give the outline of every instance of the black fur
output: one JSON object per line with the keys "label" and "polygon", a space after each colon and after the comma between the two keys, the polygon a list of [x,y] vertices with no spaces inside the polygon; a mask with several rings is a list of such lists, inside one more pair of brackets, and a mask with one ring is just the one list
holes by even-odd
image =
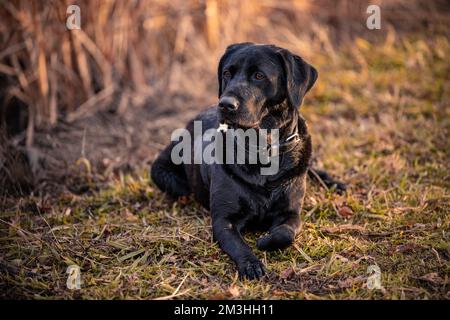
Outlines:
{"label": "black fur", "polygon": [[[292,244],[299,227],[307,174],[312,152],[311,140],[305,121],[300,115],[298,109],[305,94],[310,90],[317,78],[317,71],[300,57],[292,54],[287,50],[271,45],[258,45],[251,43],[242,43],[229,46],[220,61],[218,69],[219,91],[219,104],[206,110],[193,119],[202,121],[204,130],[211,128],[217,128],[220,122],[227,122],[231,127],[246,128],[278,128],[280,133],[280,142],[297,131],[300,141],[280,156],[280,169],[277,174],[265,176],[260,174],[261,165],[237,164],[207,164],[192,165],[186,164],[176,165],[172,163],[170,156],[174,143],[170,144],[159,156],[152,166],[151,176],[153,181],[160,189],[174,197],[184,196],[193,193],[198,201],[212,212],[213,237],[236,264],[241,277],[258,278],[265,274],[264,267],[243,239],[240,233],[245,229],[268,230],[268,234],[257,240],[257,247],[261,250],[275,250],[285,248]],[[326,184],[336,184],[338,188],[343,187],[323,172],[313,175],[320,180],[320,174],[327,179]],[[187,126],[188,130],[193,133],[193,120]]]}

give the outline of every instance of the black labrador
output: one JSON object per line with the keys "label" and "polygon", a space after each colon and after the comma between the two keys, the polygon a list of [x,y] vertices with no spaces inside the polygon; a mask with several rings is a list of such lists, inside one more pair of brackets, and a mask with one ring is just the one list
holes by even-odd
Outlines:
{"label": "black labrador", "polygon": [[[277,153],[279,157],[279,170],[273,175],[260,175],[262,163],[252,164],[176,164],[172,161],[171,154],[176,142],[172,142],[159,156],[152,165],[151,176],[155,184],[163,191],[174,197],[186,196],[192,193],[203,206],[211,211],[213,234],[214,238],[236,264],[241,277],[252,279],[265,275],[265,268],[242,238],[241,233],[244,229],[255,229],[269,232],[257,241],[257,249],[270,251],[285,248],[292,244],[300,224],[300,213],[305,193],[306,173],[311,173],[310,164],[312,148],[311,140],[305,121],[297,111],[306,93],[311,89],[318,77],[317,70],[300,57],[274,45],[261,45],[250,43],[241,43],[229,46],[221,59],[218,67],[219,97],[218,105],[210,108],[200,114],[188,124],[186,129],[193,133],[194,129],[193,120],[201,121],[203,131],[225,124],[233,128],[250,129],[271,129],[275,128],[279,130],[279,141]],[[328,186],[342,191],[346,186],[330,178],[324,171],[315,171],[312,177],[323,181]]]}

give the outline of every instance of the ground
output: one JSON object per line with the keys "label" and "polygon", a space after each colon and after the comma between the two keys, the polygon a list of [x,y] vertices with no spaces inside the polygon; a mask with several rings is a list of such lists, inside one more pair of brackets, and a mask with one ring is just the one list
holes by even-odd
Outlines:
{"label": "ground", "polygon": [[[168,134],[200,109],[198,105],[187,110],[164,114],[164,104],[157,115],[143,109],[129,116],[140,123],[114,119],[115,115],[105,115],[107,124],[82,130],[72,127],[68,129],[78,142],[94,135],[105,136],[103,148],[90,144],[72,159],[66,159],[74,173],[65,180],[66,187],[57,192],[41,191],[25,197],[3,199],[0,220],[0,294],[3,298],[66,299],[153,299],[190,298],[211,299],[245,298],[268,299],[450,299],[449,285],[450,115],[449,42],[447,37],[431,36],[427,39],[417,38],[399,40],[388,37],[384,44],[374,45],[362,39],[356,39],[354,45],[337,51],[327,48],[313,56],[311,62],[319,69],[319,80],[300,109],[308,123],[313,140],[315,162],[349,185],[347,194],[339,195],[309,181],[302,218],[303,224],[293,246],[283,251],[268,253],[258,251],[254,243],[261,234],[246,234],[246,239],[268,268],[268,275],[260,281],[239,281],[235,266],[213,241],[209,213],[192,200],[172,202],[150,182],[147,163],[151,162],[168,138]],[[66,268],[77,264],[81,269],[81,290],[68,290]],[[374,264],[381,270],[381,288],[371,290],[367,285],[367,268]],[[80,149],[70,144],[65,130],[60,127],[52,133],[60,148]],[[123,134],[115,141],[112,133],[131,127],[129,137]],[[47,137],[49,132],[41,134],[41,146]],[[56,157],[70,154],[59,149]],[[99,157],[93,156],[98,149],[103,151]],[[115,151],[122,142],[127,147]]]}

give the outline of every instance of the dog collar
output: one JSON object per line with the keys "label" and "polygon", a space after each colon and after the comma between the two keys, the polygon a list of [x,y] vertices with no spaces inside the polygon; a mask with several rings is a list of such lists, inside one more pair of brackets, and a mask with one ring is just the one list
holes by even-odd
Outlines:
{"label": "dog collar", "polygon": [[[300,140],[299,134],[297,132],[287,137],[283,143],[279,144],[269,145],[265,151],[266,151],[268,156],[271,157],[279,156],[280,154],[291,151],[293,148]],[[284,150],[281,149],[284,148]]]}
{"label": "dog collar", "polygon": [[[301,140],[299,136],[298,132],[292,134],[285,139],[283,143],[272,144],[268,144],[266,148],[259,148],[255,147],[255,152],[269,158],[278,156],[284,153],[291,151]],[[238,146],[242,148],[248,153],[250,152],[248,148],[244,145],[244,146],[237,143]]]}

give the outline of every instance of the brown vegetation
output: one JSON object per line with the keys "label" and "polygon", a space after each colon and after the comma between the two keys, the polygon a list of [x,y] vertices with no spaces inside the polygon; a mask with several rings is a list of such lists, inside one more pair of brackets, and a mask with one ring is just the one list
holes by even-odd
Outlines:
{"label": "brown vegetation", "polygon": [[[68,31],[65,27],[67,1],[15,1],[0,1],[0,195],[0,297],[37,298],[389,298],[449,298],[449,183],[450,79],[448,25],[449,8],[446,1],[376,1],[382,8],[382,30],[369,31],[365,26],[367,1],[192,0],[188,1],[79,1],[83,29]],[[194,203],[172,203],[149,181],[147,165],[168,139],[170,132],[217,99],[216,70],[218,60],[227,44],[241,41],[274,43],[300,54],[319,69],[319,79],[301,110],[312,132],[316,162],[349,184],[348,194],[340,196],[309,183],[303,229],[291,249],[269,254],[258,253],[269,269],[269,276],[261,282],[239,282],[231,264],[212,241],[208,214]],[[67,265],[78,264],[82,271],[82,291],[69,291],[65,286]],[[377,264],[382,270],[382,290],[368,290],[365,284],[367,266]],[[248,240],[253,244],[258,235],[248,235]]]}

